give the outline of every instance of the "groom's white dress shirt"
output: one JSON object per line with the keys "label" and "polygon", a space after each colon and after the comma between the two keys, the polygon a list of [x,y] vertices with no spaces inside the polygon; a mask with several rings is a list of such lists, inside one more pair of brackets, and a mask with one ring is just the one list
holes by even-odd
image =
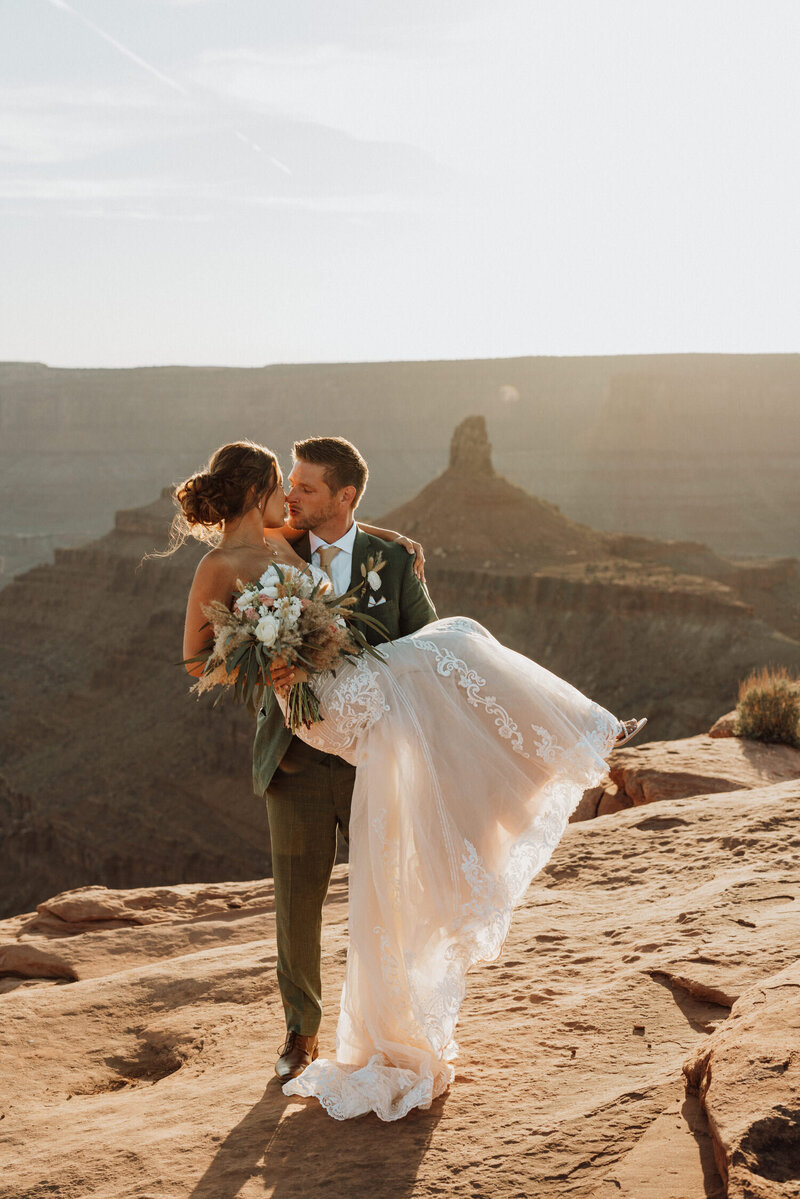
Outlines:
{"label": "groom's white dress shirt", "polygon": [[310,531],[310,545],[312,553],[311,561],[315,565],[320,567],[319,548],[328,545],[335,546],[340,552],[334,556],[330,566],[330,575],[334,593],[339,597],[349,590],[352,570],[352,556],[354,543],[358,529],[358,525],[354,522],[348,531],[340,539],[333,543],[327,543]]}

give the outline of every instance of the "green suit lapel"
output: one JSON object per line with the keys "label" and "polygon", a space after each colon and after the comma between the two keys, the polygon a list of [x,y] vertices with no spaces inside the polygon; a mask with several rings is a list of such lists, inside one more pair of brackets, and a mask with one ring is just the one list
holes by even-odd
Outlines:
{"label": "green suit lapel", "polygon": [[[372,545],[371,538],[358,527],[353,545],[350,590],[357,586],[362,586],[365,581],[362,571],[362,565],[366,567],[368,557],[372,551]],[[366,611],[368,606],[369,593],[367,587],[364,587],[358,597],[355,610]]]}

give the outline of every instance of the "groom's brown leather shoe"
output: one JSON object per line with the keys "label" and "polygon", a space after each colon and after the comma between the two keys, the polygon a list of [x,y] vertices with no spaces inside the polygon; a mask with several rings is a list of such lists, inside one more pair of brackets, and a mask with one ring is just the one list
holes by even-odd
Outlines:
{"label": "groom's brown leather shoe", "polygon": [[302,1073],[305,1068],[318,1057],[318,1039],[316,1035],[306,1036],[293,1032],[289,1032],[284,1046],[275,1066],[275,1073],[282,1083],[286,1082]]}

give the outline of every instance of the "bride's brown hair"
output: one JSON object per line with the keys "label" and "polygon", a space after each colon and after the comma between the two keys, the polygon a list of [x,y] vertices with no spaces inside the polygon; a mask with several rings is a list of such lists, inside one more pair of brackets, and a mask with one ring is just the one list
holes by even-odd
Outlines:
{"label": "bride's brown hair", "polygon": [[278,484],[279,470],[277,458],[271,450],[249,439],[223,445],[212,455],[206,467],[175,487],[173,498],[179,509],[172,522],[168,553],[172,553],[184,543],[189,536],[213,543],[219,539],[224,522],[242,515],[250,498],[258,502],[273,492]]}

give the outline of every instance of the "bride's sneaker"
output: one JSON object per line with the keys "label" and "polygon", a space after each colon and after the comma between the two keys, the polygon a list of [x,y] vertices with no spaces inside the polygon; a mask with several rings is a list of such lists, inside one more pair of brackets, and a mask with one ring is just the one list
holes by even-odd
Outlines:
{"label": "bride's sneaker", "polygon": [[620,733],[616,740],[613,748],[618,748],[631,740],[647,724],[647,718],[620,721]]}
{"label": "bride's sneaker", "polygon": [[316,1035],[306,1036],[293,1032],[289,1032],[284,1046],[275,1066],[275,1073],[282,1083],[286,1082],[302,1073],[305,1068],[318,1057],[318,1039]]}

